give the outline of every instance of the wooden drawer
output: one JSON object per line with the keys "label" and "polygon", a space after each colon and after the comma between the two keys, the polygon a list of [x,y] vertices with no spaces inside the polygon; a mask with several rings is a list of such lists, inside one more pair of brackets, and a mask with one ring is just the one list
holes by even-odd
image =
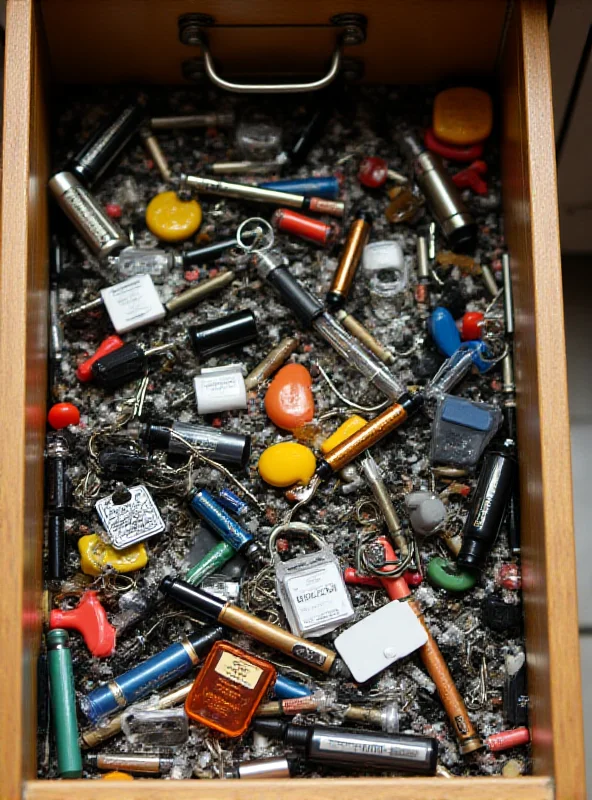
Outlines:
{"label": "wooden drawer", "polygon": [[[363,12],[369,19],[367,42],[350,53],[365,62],[365,79],[376,82],[430,81],[445,77],[497,74],[501,83],[504,193],[507,240],[512,259],[516,313],[516,366],[519,406],[524,591],[534,765],[533,777],[457,779],[429,778],[284,781],[275,783],[136,781],[133,786],[99,781],[35,781],[35,667],[41,628],[41,559],[46,381],[48,236],[47,184],[49,164],[48,97],[53,83],[123,81],[178,82],[188,51],[177,39],[177,16],[197,8],[187,0],[41,0],[8,0],[0,291],[0,518],[4,567],[0,621],[0,794],[3,799],[114,798],[290,798],[305,795],[321,800],[353,800],[363,795],[401,800],[578,798],[585,796],[567,398],[546,4],[544,0],[486,1],[467,0],[357,0],[337,5],[331,0],[302,0],[298,5],[256,0],[247,3],[205,0],[198,9],[227,24],[261,23],[324,24],[337,11]],[[212,50],[231,65],[269,63],[269,32],[258,26],[245,31],[233,27],[212,36]],[[289,53],[314,69],[327,52],[335,33],[328,28],[293,27],[274,33],[273,41],[289,41]]]}

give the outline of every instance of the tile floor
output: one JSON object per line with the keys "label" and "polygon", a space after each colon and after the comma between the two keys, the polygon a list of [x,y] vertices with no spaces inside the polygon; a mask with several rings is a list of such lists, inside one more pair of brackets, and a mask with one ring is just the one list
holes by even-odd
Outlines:
{"label": "tile floor", "polygon": [[589,793],[592,797],[592,683],[586,678],[592,674],[592,581],[590,577],[590,566],[592,562],[592,508],[589,501],[589,477],[592,473],[592,381],[590,375],[590,349],[592,341],[592,283],[592,255],[563,255],[564,307],[565,311],[571,432],[575,527],[577,556],[581,659],[586,749],[587,777]]}

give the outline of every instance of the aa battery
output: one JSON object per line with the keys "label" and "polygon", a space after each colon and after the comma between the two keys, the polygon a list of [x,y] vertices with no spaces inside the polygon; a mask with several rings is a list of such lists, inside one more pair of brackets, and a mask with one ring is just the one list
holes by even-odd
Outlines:
{"label": "aa battery", "polygon": [[197,448],[207,457],[228,466],[236,466],[242,468],[247,464],[251,451],[251,438],[247,435],[228,433],[215,428],[179,422],[173,422],[170,426],[150,424],[146,425],[143,431],[143,437],[151,449],[163,450],[175,455],[186,456],[191,453],[191,446]]}
{"label": "aa battery", "polygon": [[140,98],[137,102],[123,105],[103,124],[74,158],[70,169],[85,186],[91,186],[103,173],[139,129],[145,117],[146,111],[144,101]]}
{"label": "aa battery", "polygon": [[330,306],[337,307],[343,304],[349,295],[357,269],[361,259],[364,248],[369,238],[373,220],[369,213],[362,211],[358,211],[349,231],[347,239],[327,296],[327,302]]}
{"label": "aa battery", "polygon": [[278,209],[274,214],[272,218],[272,222],[279,231],[292,234],[304,240],[323,247],[331,246],[335,241],[340,232],[339,226],[334,223],[327,223],[317,220],[287,209]]}
{"label": "aa battery", "polygon": [[76,711],[76,700],[72,662],[69,646],[69,636],[66,630],[57,628],[48,632],[46,639],[52,719],[56,744],[59,776],[63,778],[78,778],[82,776],[82,762],[78,736],[78,729]]}
{"label": "aa battery", "polygon": [[201,489],[193,492],[190,502],[191,509],[203,519],[217,532],[219,536],[237,552],[248,558],[258,556],[260,551],[253,538],[252,534],[247,531],[220,506],[206,489]]}
{"label": "aa battery", "polygon": [[130,242],[117,224],[108,217],[99,203],[74,175],[68,172],[59,172],[49,180],[49,187],[59,205],[90,248],[93,254],[103,260],[118,250],[129,246]]}
{"label": "aa battery", "polygon": [[186,573],[184,580],[188,583],[198,587],[203,581],[207,577],[218,572],[224,564],[236,555],[236,550],[224,540],[208,551],[204,557]]}

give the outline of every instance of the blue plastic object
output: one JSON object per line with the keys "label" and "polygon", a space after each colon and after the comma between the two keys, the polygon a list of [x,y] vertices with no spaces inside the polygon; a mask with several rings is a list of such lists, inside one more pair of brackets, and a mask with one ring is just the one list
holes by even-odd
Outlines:
{"label": "blue plastic object", "polygon": [[247,513],[249,509],[248,504],[228,488],[224,488],[219,491],[217,500],[225,509],[234,513],[239,516],[241,516]]}
{"label": "blue plastic object", "polygon": [[441,307],[436,307],[430,317],[428,325],[431,336],[440,351],[448,357],[452,356],[458,349],[461,344],[461,337],[454,319],[448,309]]}
{"label": "blue plastic object", "polygon": [[271,181],[260,183],[258,187],[262,188],[308,196],[336,199],[339,195],[340,188],[340,184],[337,178],[333,177],[320,177],[303,179]]}
{"label": "blue plastic object", "polygon": [[491,355],[486,344],[482,341],[469,341],[462,344],[459,349],[461,352],[466,351],[472,351],[472,358],[473,364],[481,373],[485,373],[495,365],[495,361],[491,360]]}
{"label": "blue plastic object", "polygon": [[222,508],[206,489],[199,489],[190,501],[191,508],[213,528],[223,540],[233,547],[239,553],[253,542],[253,536],[247,531]]}
{"label": "blue plastic object", "polygon": [[478,431],[487,432],[494,426],[494,419],[489,407],[485,405],[480,406],[464,399],[453,396],[448,396],[443,404],[441,417],[443,421],[458,424]]}
{"label": "blue plastic object", "polygon": [[279,699],[288,699],[308,696],[312,694],[312,690],[303,684],[288,678],[280,674],[278,674],[273,690],[275,696]]}

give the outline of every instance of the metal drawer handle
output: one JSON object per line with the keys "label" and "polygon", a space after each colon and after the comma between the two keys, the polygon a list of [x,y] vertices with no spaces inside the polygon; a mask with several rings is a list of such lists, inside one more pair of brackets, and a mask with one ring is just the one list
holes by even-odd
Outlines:
{"label": "metal drawer handle", "polygon": [[236,93],[256,93],[260,94],[275,93],[295,93],[315,91],[323,89],[330,85],[339,73],[342,60],[342,51],[341,42],[339,42],[333,54],[328,72],[321,78],[311,82],[276,84],[244,84],[232,82],[223,78],[217,73],[212,55],[205,35],[201,34],[199,40],[203,55],[205,69],[208,76],[215,85],[224,90]]}

